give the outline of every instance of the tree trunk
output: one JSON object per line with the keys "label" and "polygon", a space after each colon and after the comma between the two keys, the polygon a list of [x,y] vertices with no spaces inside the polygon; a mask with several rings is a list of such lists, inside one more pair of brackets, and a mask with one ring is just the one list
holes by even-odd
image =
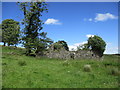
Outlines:
{"label": "tree trunk", "polygon": [[8,43],[8,46],[10,46],[10,43]]}
{"label": "tree trunk", "polygon": [[31,50],[29,50],[28,52],[30,55],[31,51]]}
{"label": "tree trunk", "polygon": [[4,47],[6,43],[4,41]]}

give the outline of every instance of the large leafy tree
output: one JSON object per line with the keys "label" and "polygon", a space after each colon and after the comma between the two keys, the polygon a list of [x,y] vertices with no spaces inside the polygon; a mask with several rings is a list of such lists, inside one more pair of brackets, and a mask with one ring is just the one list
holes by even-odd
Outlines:
{"label": "large leafy tree", "polygon": [[2,28],[0,23],[0,42],[2,42]]}
{"label": "large leafy tree", "polygon": [[20,28],[19,22],[15,21],[12,19],[5,19],[7,20],[3,20],[1,25],[2,29],[2,42],[4,42],[4,47],[7,42],[8,46],[17,44],[19,40]]}
{"label": "large leafy tree", "polygon": [[[32,2],[27,2],[17,3],[20,5],[21,9],[24,13],[24,18],[22,23],[25,27],[23,31],[24,31],[24,34],[23,39],[24,43],[23,43],[27,51],[26,52],[27,55],[30,55],[31,52],[34,51],[37,53],[39,50],[43,50],[44,47],[47,47],[43,45],[45,45],[45,41],[47,42],[45,39],[44,42],[41,40],[44,40],[40,38],[43,38],[45,36],[46,38],[46,34],[42,32],[41,31],[43,27],[41,26],[44,24],[40,17],[41,17],[43,12],[46,11],[47,11],[47,7],[45,6],[48,5],[44,2],[39,2],[38,0],[35,2],[36,1]],[[49,41],[48,38],[47,40]],[[43,49],[40,49],[41,48]]]}
{"label": "large leafy tree", "polygon": [[90,37],[88,40],[88,47],[91,48],[91,49],[94,53],[100,57],[102,57],[105,50],[106,44],[104,40],[100,37],[96,35],[93,36],[95,37]]}

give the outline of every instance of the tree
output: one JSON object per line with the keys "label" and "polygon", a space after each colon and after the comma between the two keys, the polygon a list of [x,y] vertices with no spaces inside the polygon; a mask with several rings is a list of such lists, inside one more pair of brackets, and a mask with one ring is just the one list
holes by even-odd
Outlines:
{"label": "tree", "polygon": [[0,23],[0,42],[2,42],[2,28]]}
{"label": "tree", "polygon": [[2,22],[1,26],[2,24],[2,42],[4,43],[4,47],[7,42],[8,46],[12,45],[17,44],[19,40],[20,28],[19,22],[15,21],[12,19],[7,19],[3,21]]}
{"label": "tree", "polygon": [[62,40],[63,41],[59,41],[53,44],[54,48],[54,50],[58,50],[58,51],[62,48],[63,48],[68,51],[69,50],[68,46],[66,42]]}
{"label": "tree", "polygon": [[24,31],[24,35],[22,40],[25,42],[23,43],[26,49],[26,54],[29,55],[31,55],[29,54],[33,51],[38,52],[38,50],[39,48],[37,47],[41,47],[38,45],[42,45],[44,44],[40,42],[42,42],[40,38],[42,37],[40,31],[41,31],[43,27],[41,26],[44,24],[40,17],[42,16],[43,11],[47,11],[46,5],[48,5],[44,2],[38,2],[39,1],[37,0],[37,2],[26,2],[18,3],[19,4],[21,9],[24,13],[24,18],[22,23],[25,27],[23,31]]}
{"label": "tree", "polygon": [[93,36],[95,37],[90,37],[88,40],[88,48],[92,48],[90,49],[96,54],[94,55],[99,55],[97,56],[102,57],[105,50],[106,44],[104,40],[100,37],[96,35]]}

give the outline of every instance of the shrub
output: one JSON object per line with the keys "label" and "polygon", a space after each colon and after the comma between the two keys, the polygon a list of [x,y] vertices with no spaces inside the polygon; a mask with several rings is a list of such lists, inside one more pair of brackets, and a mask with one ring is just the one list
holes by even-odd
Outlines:
{"label": "shrub", "polygon": [[21,66],[25,66],[26,64],[26,62],[24,61],[20,61],[17,63]]}
{"label": "shrub", "polygon": [[84,70],[86,72],[90,72],[92,70],[91,65],[84,65],[83,71]]}
{"label": "shrub", "polygon": [[111,75],[115,75],[116,76],[120,75],[120,70],[119,72],[118,68],[111,68],[109,71],[110,76]]}

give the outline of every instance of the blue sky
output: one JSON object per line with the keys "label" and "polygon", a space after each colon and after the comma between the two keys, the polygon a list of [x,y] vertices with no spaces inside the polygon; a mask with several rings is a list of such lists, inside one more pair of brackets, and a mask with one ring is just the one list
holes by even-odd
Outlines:
{"label": "blue sky", "polygon": [[[43,13],[43,17],[40,18],[46,23],[43,26],[43,31],[47,32],[49,37],[55,42],[59,40],[65,40],[68,44],[70,49],[74,48],[75,50],[78,45],[85,44],[89,36],[93,35],[97,35],[103,38],[107,44],[107,47],[105,53],[117,53],[118,51],[118,3],[116,2],[93,2],[48,2],[48,13]],[[21,10],[19,9],[18,5],[14,2],[6,2],[2,3],[2,19],[13,19],[17,21],[21,21],[23,18],[23,14]]]}

